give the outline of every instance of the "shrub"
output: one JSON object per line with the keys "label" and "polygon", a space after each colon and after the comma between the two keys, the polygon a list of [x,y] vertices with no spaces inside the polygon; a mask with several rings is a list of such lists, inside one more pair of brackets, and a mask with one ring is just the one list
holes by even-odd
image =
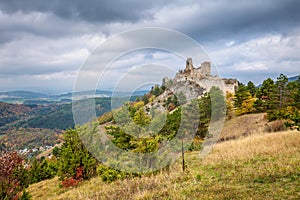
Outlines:
{"label": "shrub", "polygon": [[36,159],[34,159],[29,170],[29,176],[30,184],[36,183],[41,181],[44,180],[52,178],[56,175],[57,169],[57,164],[54,162],[48,161],[45,159],[44,159],[40,161]]}
{"label": "shrub", "polygon": [[30,193],[25,190],[23,190],[22,195],[19,199],[20,200],[30,200],[31,199],[31,195],[29,194]]}
{"label": "shrub", "polygon": [[97,168],[97,174],[101,177],[104,182],[110,182],[114,181],[118,179],[123,179],[128,175],[124,172],[122,172],[118,170],[112,168],[104,165],[102,164],[100,164]]}
{"label": "shrub", "polygon": [[76,169],[76,173],[74,177],[71,177],[66,179],[62,181],[62,186],[66,188],[71,187],[77,186],[79,183],[80,182],[83,180],[83,175],[84,169],[83,167],[79,167]]}
{"label": "shrub", "polygon": [[62,184],[62,187],[66,188],[73,187],[77,186],[79,184],[80,180],[76,180],[75,178],[71,177],[72,178],[68,178],[64,180],[63,180],[61,184]]}
{"label": "shrub", "polygon": [[103,124],[109,122],[113,120],[113,113],[112,112],[109,112],[105,113],[101,116],[98,118],[99,124]]}

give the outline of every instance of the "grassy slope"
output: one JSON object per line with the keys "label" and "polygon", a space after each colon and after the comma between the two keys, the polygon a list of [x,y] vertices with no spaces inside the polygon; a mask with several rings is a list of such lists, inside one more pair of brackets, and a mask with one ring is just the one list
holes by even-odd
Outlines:
{"label": "grassy slope", "polygon": [[244,137],[256,134],[260,134],[266,130],[266,125],[268,122],[267,118],[265,113],[259,113],[257,114],[252,114],[244,115],[234,118],[230,120],[226,121],[222,129],[222,132],[219,138],[219,141],[223,141],[235,139],[242,137]]}
{"label": "grassy slope", "polygon": [[140,178],[128,179],[107,184],[102,182],[98,177],[82,183],[79,187],[71,189],[63,189],[58,187],[59,181],[56,179],[48,180],[30,186],[29,191],[32,195],[34,199],[299,199],[300,195],[300,133],[293,131],[284,131],[286,132],[256,134],[234,140],[227,141],[217,144],[212,152],[203,160],[199,159],[197,151],[186,154],[186,160],[188,167],[188,172],[183,173],[180,168],[180,164],[175,164],[169,172],[162,172],[156,175]]}

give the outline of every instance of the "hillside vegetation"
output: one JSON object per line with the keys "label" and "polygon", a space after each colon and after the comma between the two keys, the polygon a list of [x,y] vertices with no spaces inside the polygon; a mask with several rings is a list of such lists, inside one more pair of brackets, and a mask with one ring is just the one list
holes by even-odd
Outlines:
{"label": "hillside vegetation", "polygon": [[100,177],[93,178],[90,180],[82,182],[77,188],[66,189],[60,188],[58,179],[47,180],[30,186],[28,190],[34,199],[286,199],[298,199],[300,196],[300,168],[299,164],[300,150],[300,134],[296,131],[284,131],[286,132],[268,133],[261,133],[239,139],[218,143],[210,154],[205,159],[200,159],[198,152],[193,152],[186,154],[186,160],[188,168],[188,172],[182,172],[180,164],[178,163],[171,167],[170,171],[162,171],[155,175],[151,175],[140,178],[132,178],[118,181],[108,184],[102,181]]}
{"label": "hillside vegetation", "polygon": [[37,115],[44,115],[44,114],[55,110],[58,109],[58,105],[50,105],[46,106],[38,105],[30,105],[16,104],[12,104],[0,102],[0,128],[4,129],[3,128],[4,126],[14,122],[19,121],[26,120]]}
{"label": "hillside vegetation", "polygon": [[[71,103],[61,104],[55,104],[57,103],[42,105],[34,105],[12,104],[0,102],[0,130],[5,130],[22,127],[25,128],[38,128],[55,129],[59,129],[64,130],[70,128],[74,128],[74,123]],[[99,116],[106,112],[110,111],[111,107],[111,98],[108,98],[96,98],[95,101],[96,115]],[[90,99],[85,99],[82,103],[87,105]]]}
{"label": "hillside vegetation", "polygon": [[[59,129],[64,130],[70,128],[74,128],[74,123],[72,109],[72,104],[70,103],[68,104],[63,104],[58,106],[58,108],[52,111],[45,113],[39,113],[35,116],[25,121],[22,121],[15,125],[18,127],[45,128],[50,129]],[[96,115],[99,116],[105,113],[106,112],[110,111],[111,103],[111,99],[109,98],[96,98],[95,101]],[[88,99],[85,99],[87,100],[82,100],[84,105],[89,103],[87,102],[92,100]]]}

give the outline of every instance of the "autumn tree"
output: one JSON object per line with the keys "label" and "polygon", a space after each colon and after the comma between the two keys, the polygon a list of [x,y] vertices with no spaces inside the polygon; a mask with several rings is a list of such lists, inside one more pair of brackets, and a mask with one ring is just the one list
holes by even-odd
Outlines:
{"label": "autumn tree", "polygon": [[255,100],[256,101],[251,95],[249,91],[247,94],[247,99],[245,99],[242,103],[242,104],[237,110],[237,114],[239,115],[251,113],[255,111],[254,104]]}
{"label": "autumn tree", "polygon": [[143,108],[140,108],[134,115],[133,121],[138,125],[143,127],[149,125],[151,121],[150,117],[146,114]]}
{"label": "autumn tree", "polygon": [[298,129],[296,130],[300,131],[300,114],[298,110],[295,110],[289,117],[289,122],[288,120],[285,124],[286,126],[291,128],[292,129]]}
{"label": "autumn tree", "polygon": [[[28,186],[27,170],[24,168],[23,163],[23,159],[19,156],[18,156],[16,152],[12,152],[14,153],[8,153],[4,155],[0,158],[0,199],[18,199],[21,191]],[[27,195],[27,193],[24,194]]]}
{"label": "autumn tree", "polygon": [[240,108],[242,105],[243,101],[249,98],[249,95],[251,95],[248,89],[244,84],[240,83],[235,95],[234,102],[235,109],[236,108]]}

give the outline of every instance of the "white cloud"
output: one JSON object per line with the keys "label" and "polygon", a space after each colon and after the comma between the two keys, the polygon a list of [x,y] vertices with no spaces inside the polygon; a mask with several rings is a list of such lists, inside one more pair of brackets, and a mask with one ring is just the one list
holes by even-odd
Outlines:
{"label": "white cloud", "polygon": [[104,40],[104,37],[99,35],[86,35],[75,37],[68,37],[56,39],[40,37],[33,35],[27,35],[22,38],[2,45],[0,49],[0,73],[8,75],[19,74],[40,74],[58,72],[78,69],[80,65],[88,56],[93,48],[102,41]]}
{"label": "white cloud", "polygon": [[228,43],[227,41],[225,45],[228,47],[230,47],[236,44],[236,42],[234,41],[229,41]]}
{"label": "white cloud", "polygon": [[234,66],[234,70],[241,71],[264,71],[268,70],[267,66],[266,66],[262,63],[242,63],[244,62],[236,64]]}
{"label": "white cloud", "polygon": [[[299,51],[300,53],[300,30],[291,35],[275,34],[269,34],[261,37],[255,38],[245,42],[231,46],[223,46],[223,48],[219,48],[214,51],[210,51],[209,54],[220,70],[222,74],[228,77],[235,76],[244,82],[252,79],[259,83],[265,78],[270,77],[274,78],[277,74],[283,73],[289,76],[300,74],[299,66],[300,60]],[[259,80],[257,77],[259,72],[260,73]],[[260,76],[263,72],[264,77]]]}

